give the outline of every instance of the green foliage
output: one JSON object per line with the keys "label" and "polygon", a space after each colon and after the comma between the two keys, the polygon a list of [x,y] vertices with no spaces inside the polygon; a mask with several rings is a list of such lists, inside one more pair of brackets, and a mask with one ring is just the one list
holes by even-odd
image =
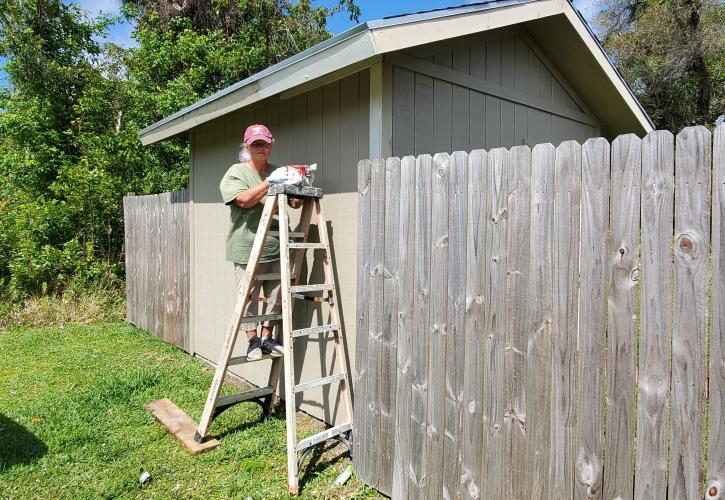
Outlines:
{"label": "green foliage", "polygon": [[123,14],[137,26],[134,35],[140,46],[128,49],[101,42],[115,19],[103,16],[92,20],[76,5],[57,0],[0,0],[0,55],[12,86],[0,89],[0,295],[18,301],[30,295],[61,292],[75,286],[119,285],[123,278],[123,220],[122,197],[127,193],[146,194],[182,189],[188,185],[188,145],[184,137],[143,148],[138,139],[138,130],[200,99],[330,36],[325,27],[327,15],[345,10],[355,17],[359,12],[352,0],[343,0],[333,9],[312,6],[310,1],[218,0],[176,3],[164,1],[123,1]]}

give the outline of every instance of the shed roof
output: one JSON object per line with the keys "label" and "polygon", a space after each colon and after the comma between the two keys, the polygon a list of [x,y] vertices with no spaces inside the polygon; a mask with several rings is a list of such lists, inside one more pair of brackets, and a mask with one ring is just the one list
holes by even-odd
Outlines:
{"label": "shed roof", "polygon": [[[362,23],[207,97],[153,124],[138,133],[143,145],[148,145],[185,132],[204,123],[261,100],[299,87],[324,83],[326,77],[338,78],[357,71],[379,60],[383,54],[416,46],[521,23],[529,23],[534,33],[554,30],[557,36],[543,36],[549,41],[547,49],[554,60],[560,59],[566,68],[566,52],[572,49],[571,44],[556,40],[578,38],[589,63],[595,62],[601,69],[596,90],[608,97],[599,107],[595,102],[589,104],[606,121],[608,114],[629,124],[629,131],[648,131],[653,129],[652,122],[604,51],[585,21],[567,0],[491,0],[491,1],[388,17]],[[612,110],[611,102],[612,96],[624,105]],[[573,78],[577,77],[577,68],[572,68]],[[590,78],[585,87],[592,87]],[[562,47],[551,46],[560,42]]]}

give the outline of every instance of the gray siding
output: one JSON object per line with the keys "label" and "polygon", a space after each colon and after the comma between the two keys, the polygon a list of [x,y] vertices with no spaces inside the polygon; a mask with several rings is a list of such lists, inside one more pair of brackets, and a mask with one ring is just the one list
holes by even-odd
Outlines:
{"label": "gray siding", "polygon": [[[357,162],[369,154],[369,71],[365,70],[338,81],[285,100],[270,99],[193,130],[192,198],[193,202],[192,268],[194,272],[191,329],[195,354],[215,363],[218,356],[235,297],[232,265],[224,260],[224,245],[228,221],[228,208],[222,204],[218,189],[219,182],[229,165],[237,161],[243,130],[248,125],[256,122],[267,123],[276,138],[270,162],[278,165],[317,162],[320,166],[314,183],[325,190],[324,202],[335,260],[339,292],[338,307],[346,333],[348,352],[354,353],[357,210]],[[304,358],[304,372],[297,372],[298,380],[308,380],[329,374],[334,350],[331,342],[321,342],[315,337],[296,342],[297,360]],[[308,391],[298,396],[303,409],[330,422],[337,418],[337,384]],[[304,302],[295,309],[295,321],[301,324],[323,322],[326,311],[311,302]],[[269,366],[264,361],[241,368],[234,367],[234,372],[258,385],[266,385]],[[322,280],[321,264],[310,257],[307,263],[308,282],[314,283]],[[234,356],[246,351],[246,342],[242,337],[236,346]]]}
{"label": "gray siding", "polygon": [[[501,98],[418,71],[393,65],[393,154],[397,156],[484,148],[507,147],[523,144],[533,145],[544,142],[556,144],[569,139],[584,140],[599,134],[599,128],[592,116],[588,124],[528,105]],[[457,40],[415,48],[405,53],[425,63],[432,63],[444,69],[514,90],[525,99],[545,103],[589,115],[586,109],[577,104],[578,99],[541,57],[542,53],[529,36],[517,29],[506,29]]]}

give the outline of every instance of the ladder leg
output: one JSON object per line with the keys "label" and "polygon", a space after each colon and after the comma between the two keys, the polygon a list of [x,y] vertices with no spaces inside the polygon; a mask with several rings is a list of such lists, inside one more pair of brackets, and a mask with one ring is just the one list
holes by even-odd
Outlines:
{"label": "ladder leg", "polygon": [[287,449],[288,488],[291,494],[298,494],[296,440],[296,412],[295,395],[293,390],[294,382],[294,352],[291,333],[292,315],[292,308],[290,290],[290,261],[288,245],[289,240],[288,227],[288,221],[286,211],[287,195],[279,195],[280,257],[282,296],[283,359],[285,380],[286,437]]}
{"label": "ladder leg", "polygon": [[[345,413],[346,422],[352,423],[353,413],[352,406],[351,393],[348,387],[349,376],[345,360],[347,359],[342,342],[342,326],[339,320],[336,304],[336,297],[331,297],[329,304],[329,310],[330,324],[339,324],[341,329],[334,331],[334,340],[335,356],[337,368],[337,373],[345,373],[347,377],[340,381],[340,396]],[[321,199],[315,197],[314,205],[320,242],[326,245],[326,249],[322,253],[325,283],[333,285],[333,293],[337,293],[337,288],[332,267],[331,244],[327,230],[327,226]]]}
{"label": "ladder leg", "polygon": [[258,235],[255,239],[244,275],[242,286],[226,334],[225,339],[213,379],[195,437],[199,443],[207,436],[216,403],[224,378],[242,319],[243,312],[249,297],[249,293],[256,274],[256,269],[259,261],[266,236],[269,229],[277,202],[276,197],[267,197],[258,228]]}

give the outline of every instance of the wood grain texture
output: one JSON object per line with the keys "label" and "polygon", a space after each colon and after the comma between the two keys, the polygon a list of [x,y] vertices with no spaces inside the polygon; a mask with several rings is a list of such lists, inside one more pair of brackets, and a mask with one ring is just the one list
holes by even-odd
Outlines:
{"label": "wood grain texture", "polygon": [[431,240],[433,158],[425,153],[416,158],[416,169],[415,246],[415,290],[414,309],[415,317],[413,342],[415,346],[412,357],[411,431],[410,498],[423,498],[427,487],[429,470],[427,445],[428,437],[428,404],[429,370],[428,361],[430,349],[431,329],[430,309],[431,303]]}
{"label": "wood grain texture", "polygon": [[427,446],[428,482],[426,490],[426,498],[437,498],[441,497],[442,485],[446,389],[445,384],[447,317],[448,247],[449,230],[448,225],[450,163],[448,153],[437,153],[434,158],[434,168],[432,178],[431,258],[431,298],[430,315],[431,327],[430,336],[428,399],[428,435]]}
{"label": "wood grain texture", "polygon": [[519,465],[526,452],[526,426],[525,361],[528,339],[527,324],[530,229],[530,199],[531,151],[528,146],[514,146],[509,152],[507,188],[506,186],[508,216],[506,290],[506,337],[504,349],[505,396],[504,421],[504,470],[505,478],[504,491],[506,495],[515,498],[520,498],[527,478],[527,471]]}
{"label": "wood grain texture", "polygon": [[399,265],[398,250],[400,239],[400,174],[401,162],[398,157],[389,157],[385,162],[384,268],[383,273],[383,323],[380,366],[381,388],[380,417],[380,438],[382,445],[377,460],[377,466],[379,482],[379,489],[387,494],[391,494],[394,459],[394,446],[390,446],[395,440],[397,377],[397,345],[399,300],[398,295]]}
{"label": "wood grain texture", "polygon": [[704,439],[705,345],[707,321],[707,297],[710,232],[711,136],[707,128],[701,127],[687,127],[677,135],[675,161],[675,235],[674,246],[675,268],[675,284],[672,351],[672,423],[671,452],[669,466],[668,497],[682,499],[701,498],[704,469]]}
{"label": "wood grain texture", "polygon": [[415,318],[414,309],[415,285],[415,263],[416,249],[415,244],[416,188],[416,164],[414,156],[405,156],[401,162],[400,185],[400,199],[398,257],[399,256],[397,290],[398,303],[397,312],[397,374],[395,448],[393,471],[392,498],[408,499],[411,476],[411,427],[410,423],[412,388],[412,364],[413,352],[418,346],[413,343]]}
{"label": "wood grain texture", "polygon": [[668,131],[652,131],[642,140],[641,239],[641,318],[640,331],[637,429],[637,449],[634,497],[638,499],[661,498],[666,497],[667,483],[666,477],[667,459],[668,402],[670,383],[670,370],[672,318],[672,234],[674,211],[674,136]]}
{"label": "wood grain texture", "polygon": [[705,489],[706,498],[712,500],[725,498],[725,320],[725,125],[720,125],[715,131],[713,141],[713,181],[712,242],[713,280],[712,296],[713,300],[713,325],[710,352],[709,390],[709,435],[708,476]]}
{"label": "wood grain texture", "polygon": [[475,499],[484,498],[486,494],[482,489],[481,474],[482,460],[483,422],[481,413],[483,393],[482,379],[483,371],[485,340],[484,333],[484,303],[485,299],[484,278],[484,269],[486,268],[485,233],[488,221],[483,215],[486,201],[486,183],[487,153],[483,150],[474,150],[469,154],[467,204],[468,215],[466,245],[466,297],[465,324],[465,346],[463,392],[463,424],[461,450],[460,482],[463,498]]}
{"label": "wood grain texture", "polygon": [[359,243],[357,253],[357,301],[355,371],[353,383],[354,399],[353,458],[353,464],[357,475],[367,481],[371,473],[367,469],[366,453],[367,443],[367,380],[368,376],[367,365],[369,342],[368,324],[369,320],[369,289],[371,246],[371,174],[372,164],[370,160],[361,160],[358,165],[358,239]]}
{"label": "wood grain texture", "polygon": [[552,144],[542,144],[534,147],[532,151],[531,194],[530,208],[531,232],[529,239],[529,303],[526,327],[529,333],[526,352],[525,387],[527,409],[526,414],[527,444],[524,465],[528,477],[522,492],[522,498],[539,499],[549,498],[549,457],[551,417],[552,330],[553,248],[555,149]]}
{"label": "wood grain texture", "polygon": [[630,498],[633,494],[633,477],[635,398],[635,350],[637,319],[637,294],[638,250],[640,207],[641,139],[630,134],[618,137],[612,142],[611,164],[611,241],[609,251],[610,280],[608,298],[608,329],[607,366],[608,390],[607,423],[607,448],[604,470],[604,498]]}
{"label": "wood grain texture", "polygon": [[466,272],[467,186],[468,153],[458,151],[449,157],[448,236],[447,325],[445,341],[446,362],[445,375],[445,409],[442,498],[460,498],[460,471],[462,440],[462,409],[466,342],[465,333]]}
{"label": "wood grain texture", "polygon": [[551,416],[552,420],[549,474],[549,493],[554,498],[568,498],[572,496],[574,477],[574,400],[577,393],[575,363],[578,305],[578,293],[581,170],[581,146],[572,140],[560,144],[556,151],[556,161],[554,207],[554,238],[552,326],[553,353],[552,362]]}
{"label": "wood grain texture", "polygon": [[504,476],[503,465],[504,438],[503,423],[505,407],[503,384],[504,378],[504,366],[506,298],[507,240],[508,220],[507,203],[508,171],[506,167],[508,152],[503,147],[490,150],[488,155],[485,181],[486,203],[483,215],[486,221],[485,242],[486,265],[484,269],[485,319],[483,333],[484,340],[483,377],[483,398],[481,410],[483,425],[483,440],[482,489],[488,497],[499,498],[504,496]]}
{"label": "wood grain texture", "polygon": [[578,370],[578,415],[576,432],[575,498],[601,498],[603,478],[603,441],[604,361],[606,338],[606,305],[607,249],[609,226],[609,185],[610,145],[604,138],[587,140],[582,149],[582,190],[581,213],[580,274],[580,314],[578,342],[579,357]]}
{"label": "wood grain texture", "polygon": [[367,361],[367,396],[368,412],[366,418],[366,436],[367,442],[365,470],[369,471],[370,484],[377,488],[384,484],[377,467],[384,444],[381,440],[381,404],[382,392],[387,389],[381,375],[383,323],[384,317],[384,258],[385,188],[385,159],[373,159],[371,171],[371,246],[369,288],[368,354]]}

